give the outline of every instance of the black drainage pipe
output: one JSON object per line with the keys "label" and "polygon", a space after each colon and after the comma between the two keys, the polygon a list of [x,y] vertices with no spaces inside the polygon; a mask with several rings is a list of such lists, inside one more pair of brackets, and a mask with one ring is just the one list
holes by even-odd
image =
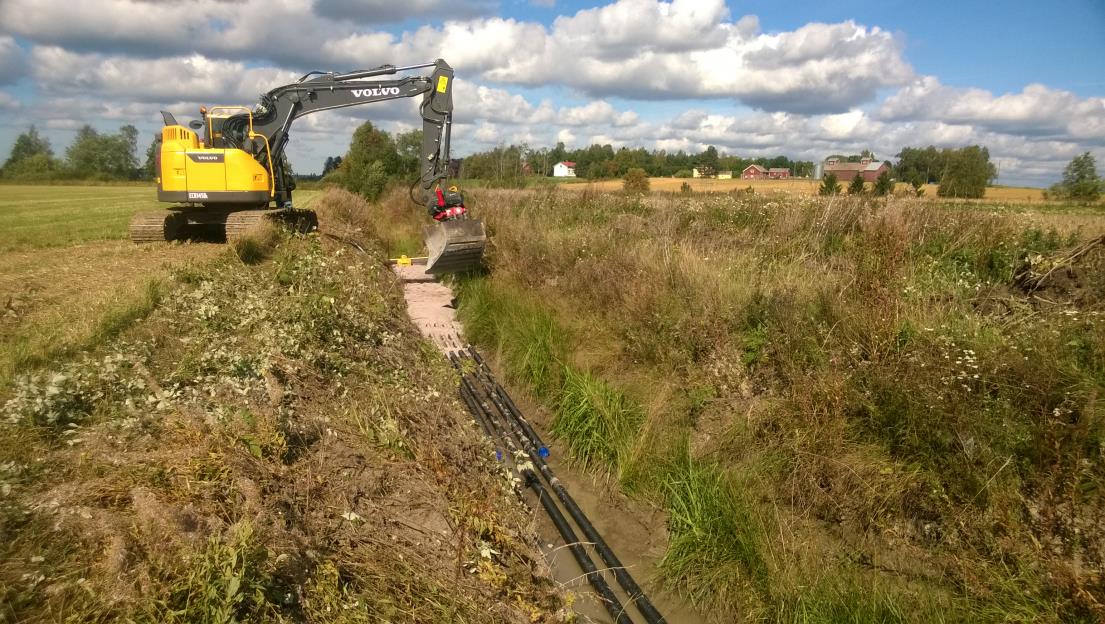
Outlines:
{"label": "black drainage pipe", "polygon": [[[528,468],[520,467],[527,486],[533,489],[557,530],[565,541],[577,562],[595,591],[602,599],[603,605],[617,624],[632,624],[622,605],[585,550],[568,522],[534,472]],[[466,402],[470,399],[482,414],[484,419],[491,424],[499,439],[514,451],[518,450],[512,441],[498,425],[488,405],[480,399],[473,386],[457,361],[453,361],[454,366],[461,374],[462,396],[467,393]]]}
{"label": "black drainage pipe", "polygon": [[[593,543],[595,550],[614,574],[616,579],[649,624],[660,624],[666,621],[649,600],[635,580],[608,545],[553,472],[541,455],[535,452],[538,443],[532,438],[526,439],[528,424],[515,409],[508,407],[512,403],[495,401],[497,408],[509,422],[513,421],[512,429],[515,435],[524,445],[532,463],[538,468],[563,505],[581,529],[588,540]],[[476,360],[486,372],[482,377],[486,387],[494,384],[501,391],[501,387],[496,383],[482,360]],[[475,349],[469,346],[469,351],[474,354]]]}
{"label": "black drainage pipe", "polygon": [[468,352],[477,365],[486,371],[486,378],[493,386],[493,391],[499,395],[506,403],[512,412],[515,418],[521,425],[529,439],[537,445],[538,449],[538,454],[543,457],[547,457],[549,453],[548,447],[524,417],[522,417],[521,412],[514,403],[512,399],[502,386],[492,376],[489,367],[485,364],[483,359],[479,354],[475,347],[470,345],[468,348]]}

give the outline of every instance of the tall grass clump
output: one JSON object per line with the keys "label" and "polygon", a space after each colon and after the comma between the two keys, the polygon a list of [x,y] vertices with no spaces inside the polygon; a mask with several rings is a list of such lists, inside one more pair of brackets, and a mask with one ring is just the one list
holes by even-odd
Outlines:
{"label": "tall grass clump", "polygon": [[567,331],[555,320],[550,312],[523,296],[514,296],[504,292],[488,280],[478,277],[469,277],[458,283],[458,294],[463,303],[459,312],[467,334],[473,341],[491,346],[507,363],[511,379],[528,387],[540,398],[554,400],[564,381],[565,368],[563,363],[569,350],[569,337]]}
{"label": "tall grass clump", "polygon": [[590,374],[565,367],[563,375],[563,385],[557,397],[557,405],[551,429],[555,435],[566,440],[572,458],[592,468],[614,469],[625,464],[624,457],[632,444],[643,419],[642,410],[624,395]]}
{"label": "tall grass clump", "polygon": [[686,457],[667,477],[664,483],[669,517],[669,546],[659,566],[664,578],[684,591],[695,604],[710,608],[728,609],[741,600],[737,593],[741,589],[750,589],[754,592],[766,591],[768,583],[768,566],[763,554],[763,525],[746,493],[739,491],[724,470],[716,464],[699,461]]}

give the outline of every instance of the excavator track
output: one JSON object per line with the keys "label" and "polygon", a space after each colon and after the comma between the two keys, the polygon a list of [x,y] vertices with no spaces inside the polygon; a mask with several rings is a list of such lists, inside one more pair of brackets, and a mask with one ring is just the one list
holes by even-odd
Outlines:
{"label": "excavator track", "polygon": [[281,224],[295,232],[304,233],[317,229],[318,220],[316,214],[311,210],[290,209],[268,210],[259,209],[255,210],[244,210],[232,212],[227,215],[225,223],[225,230],[226,240],[230,242],[241,238],[264,221],[268,221]]}
{"label": "excavator track", "polygon": [[162,210],[162,211],[136,213],[132,218],[129,227],[130,239],[136,243],[162,242],[175,240],[182,237],[187,226],[187,218],[182,213]]}

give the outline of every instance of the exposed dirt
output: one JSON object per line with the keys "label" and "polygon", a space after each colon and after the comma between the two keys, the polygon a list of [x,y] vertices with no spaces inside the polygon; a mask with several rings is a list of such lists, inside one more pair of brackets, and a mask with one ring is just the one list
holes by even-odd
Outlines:
{"label": "exposed dirt", "polygon": [[421,334],[432,342],[443,352],[460,349],[465,345],[461,337],[461,324],[457,321],[453,293],[449,287],[437,281],[434,276],[426,274],[424,265],[397,265],[392,268],[403,284],[403,293],[407,306],[408,315]]}
{"label": "exposed dirt", "polygon": [[1086,310],[1099,308],[1105,304],[1105,236],[1101,236],[1060,254],[1049,257],[1037,255],[1027,258],[1015,275],[1014,282],[1021,292],[1038,304],[1067,306]]}

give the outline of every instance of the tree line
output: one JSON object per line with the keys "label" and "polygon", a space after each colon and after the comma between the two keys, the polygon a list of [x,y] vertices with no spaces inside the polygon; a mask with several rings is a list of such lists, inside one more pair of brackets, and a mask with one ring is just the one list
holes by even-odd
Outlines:
{"label": "tree line", "polygon": [[146,166],[140,166],[137,155],[138,130],[133,125],[124,125],[115,133],[102,133],[87,125],[79,129],[74,140],[65,151],[64,158],[56,157],[49,140],[41,135],[34,126],[18,136],[8,158],[0,169],[0,179],[23,182],[43,182],[63,180],[95,180],[110,181],[151,179],[157,174],[153,170],[154,144],[148,149]]}
{"label": "tree line", "polygon": [[562,141],[552,147],[533,148],[527,145],[505,145],[461,158],[460,173],[462,177],[506,182],[532,176],[552,176],[555,164],[566,161],[575,163],[574,169],[577,177],[593,179],[624,177],[630,169],[640,169],[653,177],[691,177],[695,167],[709,175],[721,171],[730,171],[738,173],[751,164],[790,169],[793,176],[811,176],[814,166],[813,161],[795,161],[781,155],[771,158],[743,158],[719,152],[715,146],[709,146],[700,153],[676,152],[623,147],[616,149],[610,144],[593,144],[584,148],[569,150]]}

